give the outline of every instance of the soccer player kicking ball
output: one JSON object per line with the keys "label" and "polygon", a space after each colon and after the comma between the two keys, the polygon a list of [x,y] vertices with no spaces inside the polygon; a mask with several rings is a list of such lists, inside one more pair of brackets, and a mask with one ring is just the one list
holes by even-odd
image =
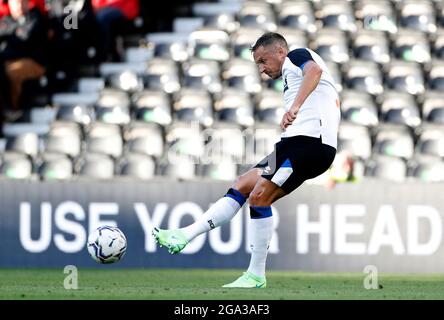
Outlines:
{"label": "soccer player kicking ball", "polygon": [[266,288],[265,268],[267,255],[273,231],[272,203],[296,189],[306,180],[320,175],[330,167],[336,154],[338,128],[340,120],[339,100],[334,81],[321,57],[309,49],[302,48],[289,51],[287,42],[283,36],[277,33],[266,33],[261,36],[251,48],[255,62],[260,71],[273,79],[277,79],[282,76],[284,81],[283,91],[286,111],[280,125],[283,131],[280,141],[275,144],[274,151],[259,163],[237,179],[227,193],[206,211],[195,223],[183,228],[171,230],[153,229],[153,234],[157,242],[168,249],[170,253],[176,254],[183,250],[187,244],[199,235],[220,226],[233,218],[248,198],[250,209],[250,244],[252,251],[250,263],[247,271],[235,281],[223,286],[230,288]]}

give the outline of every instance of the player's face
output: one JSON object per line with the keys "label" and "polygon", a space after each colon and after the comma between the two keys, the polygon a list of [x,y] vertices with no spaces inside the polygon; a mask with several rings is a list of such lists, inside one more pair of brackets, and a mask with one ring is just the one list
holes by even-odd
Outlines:
{"label": "player's face", "polygon": [[286,55],[282,47],[274,45],[267,46],[260,46],[254,51],[253,56],[255,62],[259,69],[260,73],[263,73],[273,79],[278,79],[281,75],[281,71],[282,65]]}

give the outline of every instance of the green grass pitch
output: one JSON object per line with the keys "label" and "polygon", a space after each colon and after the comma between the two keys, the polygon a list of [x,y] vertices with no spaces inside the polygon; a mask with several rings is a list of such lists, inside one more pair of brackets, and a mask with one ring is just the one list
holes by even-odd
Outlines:
{"label": "green grass pitch", "polygon": [[365,274],[351,273],[317,273],[286,271],[269,271],[267,275],[267,289],[233,289],[221,288],[221,285],[232,281],[241,274],[241,270],[176,269],[119,269],[107,270],[78,268],[78,290],[66,290],[63,284],[66,276],[61,269],[0,269],[0,299],[107,299],[198,300],[246,300],[261,299],[265,300],[282,299],[290,300],[311,299],[444,299],[444,275],[398,275],[380,274],[378,280],[382,288],[374,290],[363,288]]}

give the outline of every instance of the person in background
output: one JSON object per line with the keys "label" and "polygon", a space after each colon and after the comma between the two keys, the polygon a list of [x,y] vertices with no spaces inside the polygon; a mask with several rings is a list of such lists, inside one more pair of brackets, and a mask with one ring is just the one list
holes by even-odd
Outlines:
{"label": "person in background", "polygon": [[0,20],[0,69],[3,74],[2,88],[10,88],[2,92],[9,91],[9,96],[3,93],[3,107],[6,120],[13,121],[20,117],[22,113],[20,103],[20,99],[22,92],[23,83],[28,80],[37,79],[45,74],[46,66],[46,51],[48,36],[48,31],[45,17],[41,12],[37,5],[30,6],[29,0],[9,0],[8,3],[9,14]]}
{"label": "person in background", "polygon": [[342,151],[337,154],[333,163],[331,167],[328,172],[328,178],[326,184],[327,189],[332,190],[338,183],[351,182],[356,182],[357,180],[354,174],[354,161],[353,157],[349,153]]}
{"label": "person in background", "polygon": [[107,59],[107,55],[111,54],[115,54],[116,50],[115,43],[115,25],[121,21],[132,20],[136,18],[139,14],[140,9],[138,0],[92,0],[92,3],[101,35],[101,49],[105,60]]}

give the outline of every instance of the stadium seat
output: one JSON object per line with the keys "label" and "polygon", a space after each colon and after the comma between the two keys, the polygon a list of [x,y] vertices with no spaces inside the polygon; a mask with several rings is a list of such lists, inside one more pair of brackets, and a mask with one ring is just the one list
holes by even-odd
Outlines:
{"label": "stadium seat", "polygon": [[95,122],[91,127],[88,132],[85,140],[86,144],[86,148],[87,152],[92,153],[104,154],[114,158],[115,159],[121,156],[123,151],[123,142],[119,126],[112,124]]}
{"label": "stadium seat", "polygon": [[316,13],[317,18],[321,21],[324,28],[334,28],[349,32],[355,32],[356,30],[355,18],[351,2],[347,2],[336,0],[325,0],[327,1],[322,1],[322,5]]}
{"label": "stadium seat", "polygon": [[135,116],[134,117],[138,120],[153,123],[157,123],[161,125],[167,125],[171,124],[172,120],[172,109],[170,100],[168,96],[165,92],[158,90],[149,90],[147,89],[141,92],[135,93],[132,97],[132,102],[134,109]]}
{"label": "stadium seat", "polygon": [[112,179],[115,175],[114,176],[115,168],[115,164],[112,158],[104,154],[88,153],[77,162],[76,167],[78,167],[77,175],[82,178],[87,179]]}
{"label": "stadium seat", "polygon": [[187,49],[188,34],[184,33],[162,32],[158,32],[154,33],[150,33],[145,37],[148,42],[148,46],[154,47],[154,57],[162,58],[167,59],[171,59],[174,61],[181,62],[187,60],[189,55]]}
{"label": "stadium seat", "polygon": [[100,97],[95,105],[96,120],[105,123],[113,124],[124,125],[129,123],[131,119],[130,114],[130,108],[131,104],[130,99],[127,93],[119,89],[106,89],[101,91]]}
{"label": "stadium seat", "polygon": [[45,143],[45,152],[54,153],[58,153],[67,155],[73,158],[79,156],[82,150],[82,132],[80,128],[76,123],[72,122],[66,122],[56,121],[51,124],[50,130],[47,136]]}
{"label": "stadium seat", "polygon": [[214,104],[215,112],[215,120],[237,124],[247,127],[254,125],[254,107],[248,93],[242,90],[230,88],[224,88],[220,95],[216,99]]}
{"label": "stadium seat", "polygon": [[258,38],[262,35],[263,31],[257,28],[239,27],[232,35],[232,43],[233,57],[236,57],[248,60],[253,61],[253,57],[250,49],[254,44]]}
{"label": "stadium seat", "polygon": [[278,11],[278,17],[279,25],[291,28],[297,30],[301,30],[308,33],[314,33],[317,29],[315,17],[311,6],[308,1],[283,1]]}
{"label": "stadium seat", "polygon": [[201,126],[196,123],[180,122],[175,122],[167,128],[165,137],[167,149],[167,156],[171,162],[171,159],[179,161],[186,159],[191,159],[196,162],[204,153],[204,139]]}
{"label": "stadium seat", "polygon": [[201,171],[200,176],[214,180],[225,181],[234,181],[237,176],[237,165],[232,162],[221,162],[219,163],[203,165],[197,169]]}
{"label": "stadium seat", "polygon": [[204,59],[213,60],[221,62],[226,61],[230,58],[230,39],[228,33],[224,31],[213,28],[205,27],[191,33],[189,37],[188,44],[189,51],[191,52],[190,56],[193,56]]}
{"label": "stadium seat", "polygon": [[253,135],[252,139],[246,135],[247,140],[247,144],[246,146],[247,150],[246,155],[245,164],[250,165],[254,165],[260,161],[274,150],[274,146],[281,138],[281,129],[275,125],[266,124],[262,123],[258,123],[253,127]]}
{"label": "stadium seat", "polygon": [[355,15],[358,20],[360,20],[364,28],[372,30],[384,31],[392,34],[397,32],[397,22],[396,13],[393,8],[392,4],[390,0],[359,0],[355,2],[355,9],[356,7]]}
{"label": "stadium seat", "polygon": [[444,158],[444,127],[439,125],[428,125],[422,127],[422,132],[419,137],[416,146],[416,151],[415,149],[416,154],[427,155]]}
{"label": "stadium seat", "polygon": [[383,79],[382,75],[378,66],[375,62],[359,60],[352,60],[345,68],[344,72],[345,76],[345,82],[348,88],[360,91],[363,91],[373,95],[380,95],[383,91]]}
{"label": "stadium seat", "polygon": [[235,31],[238,27],[238,23],[236,17],[242,6],[242,2],[218,2],[214,3],[210,2],[197,2],[192,4],[192,11],[194,16],[203,17],[204,21],[204,26],[208,27],[212,27],[218,29],[231,33]]}
{"label": "stadium seat", "polygon": [[210,130],[205,130],[205,134],[204,138],[206,142],[204,149],[204,157],[201,161],[205,164],[216,164],[222,162],[241,163],[244,159],[246,151],[246,146],[247,140],[241,127],[238,125],[226,123],[215,123]]}
{"label": "stadium seat", "polygon": [[71,160],[67,155],[56,153],[44,153],[41,157],[41,163],[38,168],[39,177],[43,180],[68,180],[72,178],[74,169],[73,164]]}
{"label": "stadium seat", "polygon": [[293,50],[299,48],[303,48],[308,47],[308,38],[303,31],[287,27],[279,26],[276,31],[278,33],[282,34],[285,38],[287,41],[289,48],[289,50]]}
{"label": "stadium seat", "polygon": [[275,91],[275,90],[268,89],[263,91],[256,96],[256,119],[261,122],[272,124],[279,125],[285,112],[284,103],[282,98],[282,94]]}
{"label": "stadium seat", "polygon": [[386,86],[390,89],[402,92],[406,92],[413,95],[423,94],[425,90],[424,80],[421,68],[420,69],[419,65],[413,62],[406,62],[397,60],[393,60],[387,65],[386,76]]}
{"label": "stadium seat", "polygon": [[382,31],[371,30],[361,29],[352,36],[352,48],[354,57],[358,59],[372,61],[376,62],[380,64],[387,64],[390,60],[390,53],[389,44],[384,32]]}
{"label": "stadium seat", "polygon": [[155,175],[156,165],[153,159],[149,156],[143,154],[135,153],[129,153],[123,157],[120,161],[119,168],[119,175],[144,180],[152,179]]}
{"label": "stadium seat", "polygon": [[253,94],[259,93],[262,89],[261,80],[257,67],[254,62],[243,59],[237,58],[233,58],[225,64],[222,72],[222,76],[223,80],[228,87],[232,87]]}
{"label": "stadium seat", "polygon": [[425,63],[430,62],[431,58],[431,50],[428,39],[426,35],[420,31],[411,30],[407,29],[400,29],[394,37],[393,44],[393,49],[392,51],[395,57],[402,60],[420,63]]}
{"label": "stadium seat", "polygon": [[126,142],[125,146],[127,150],[131,153],[138,153],[159,158],[164,154],[164,142],[162,129],[160,125],[154,123],[136,122],[132,122],[123,135]]}
{"label": "stadium seat", "polygon": [[444,89],[444,61],[434,61],[428,74],[428,87],[434,90],[437,90],[442,92]]}
{"label": "stadium seat", "polygon": [[275,14],[272,7],[269,3],[265,2],[253,1],[245,1],[237,15],[237,19],[241,27],[251,27],[260,29],[265,31],[272,32],[276,31],[277,25],[275,19]]}
{"label": "stadium seat", "polygon": [[55,93],[52,97],[52,104],[54,107],[74,105],[91,105],[95,104],[99,97],[99,94],[96,90],[95,92],[81,93],[82,92],[76,93]]}
{"label": "stadium seat", "polygon": [[[442,60],[443,58],[444,60],[444,27],[443,29],[439,29],[434,39],[433,40],[433,53],[434,57],[435,57]],[[444,17],[443,20],[444,22]]]}
{"label": "stadium seat", "polygon": [[435,10],[431,1],[419,1],[407,0],[399,3],[399,21],[401,26],[407,28],[417,30],[424,32],[431,33],[436,32]]}
{"label": "stadium seat", "polygon": [[113,73],[107,76],[107,86],[113,88],[121,90],[126,92],[133,93],[137,91],[141,91],[143,88],[143,83],[141,78],[133,71],[126,70],[124,71]]}
{"label": "stadium seat", "polygon": [[407,127],[402,125],[397,125],[385,124],[379,126],[375,135],[375,140],[373,150],[373,154],[378,154],[395,157],[403,158],[406,160],[412,158],[414,153],[414,142],[413,137],[411,133]]}
{"label": "stadium seat", "polygon": [[338,93],[341,93],[343,89],[342,73],[341,72],[339,65],[336,63],[331,61],[327,61],[325,62],[330,74],[335,82],[335,86]]}
{"label": "stadium seat", "polygon": [[366,164],[365,172],[365,176],[396,182],[401,182],[405,181],[407,174],[407,166],[404,160],[394,157],[381,155],[377,156],[373,156]]}
{"label": "stadium seat", "polygon": [[145,70],[146,72],[146,67],[144,63],[134,62],[105,62],[100,64],[99,69],[100,76],[105,78],[113,74],[127,72],[127,71],[136,73],[138,75],[144,74]]}
{"label": "stadium seat", "polygon": [[343,121],[339,127],[338,140],[338,151],[346,151],[354,157],[362,159],[366,159],[370,158],[372,149],[372,145],[370,133],[367,127]]}
{"label": "stadium seat", "polygon": [[125,62],[134,63],[142,63],[146,62],[154,57],[154,46],[147,46],[145,47],[130,47],[125,50],[125,56],[124,58]]}
{"label": "stadium seat", "polygon": [[180,90],[180,86],[178,66],[175,63],[175,62],[167,58],[154,58],[149,61],[147,67],[146,72],[142,75],[144,87],[149,89],[162,90],[167,93],[171,94]]}
{"label": "stadium seat", "polygon": [[61,106],[56,109],[56,115],[55,117],[57,121],[69,122],[73,122],[78,124],[84,127],[88,126],[95,121],[95,111],[93,106],[89,105],[67,105],[65,106]]}
{"label": "stadium seat", "polygon": [[207,90],[212,93],[219,92],[222,90],[222,84],[220,74],[221,73],[219,65],[216,61],[212,61],[194,58],[182,63],[182,74],[183,72],[182,86],[184,87],[199,88],[197,89]]}
{"label": "stadium seat", "polygon": [[175,100],[173,104],[173,111],[174,109],[173,119],[177,121],[182,121],[197,122],[206,127],[212,126],[213,121],[213,117],[212,102],[210,94],[206,91],[201,90],[197,89],[185,88],[176,94]]}
{"label": "stadium seat", "polygon": [[407,175],[425,182],[444,182],[444,161],[440,158],[431,156],[417,155],[415,158],[408,162],[408,171]]}
{"label": "stadium seat", "polygon": [[28,156],[32,158],[36,157],[39,152],[40,148],[40,144],[39,137],[36,133],[28,132],[29,133],[24,133],[10,137],[6,137],[6,141],[5,150],[13,152],[21,153]]}
{"label": "stadium seat", "polygon": [[196,178],[196,166],[195,162],[191,161],[192,160],[186,158],[182,158],[181,160],[173,163],[169,163],[161,166],[161,171],[162,175],[167,177],[171,179],[184,180],[191,180]]}
{"label": "stadium seat", "polygon": [[421,123],[421,119],[418,106],[414,98],[409,94],[405,92],[395,91],[386,91],[381,98],[382,102],[381,103],[380,111],[381,115],[381,120],[386,122],[405,125],[414,128],[418,127]]}
{"label": "stadium seat", "polygon": [[29,179],[33,178],[33,164],[31,159],[26,155],[22,153],[12,152],[4,152],[1,156],[0,172],[0,176],[10,179]]}
{"label": "stadium seat", "polygon": [[423,103],[422,108],[423,120],[431,123],[440,124],[444,124],[444,99],[443,95],[441,91],[434,91],[428,90],[425,94]]}
{"label": "stadium seat", "polygon": [[353,90],[349,90],[341,92],[341,111],[343,119],[352,123],[369,127],[376,127],[379,123],[378,114],[378,110],[376,105],[373,100],[370,94],[364,92]]}
{"label": "stadium seat", "polygon": [[349,52],[349,48],[347,38],[344,32],[340,30],[334,29],[328,29],[325,28],[318,30],[314,36],[312,43],[309,44],[309,47],[319,54],[323,59],[327,61],[331,61],[342,64],[348,62],[350,58]]}

